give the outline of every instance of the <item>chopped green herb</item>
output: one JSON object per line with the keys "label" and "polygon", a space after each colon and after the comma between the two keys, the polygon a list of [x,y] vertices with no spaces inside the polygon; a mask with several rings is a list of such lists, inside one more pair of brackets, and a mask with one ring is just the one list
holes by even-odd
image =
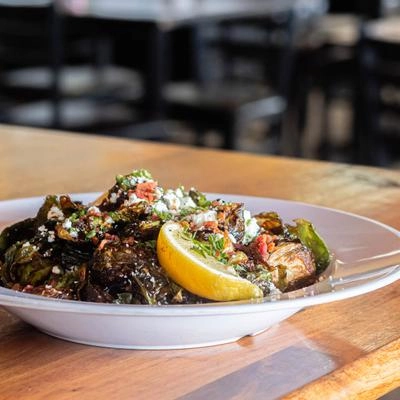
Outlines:
{"label": "chopped green herb", "polygon": [[89,231],[86,235],[86,237],[85,235],[86,239],[90,239],[96,236],[97,232],[94,228],[93,230]]}
{"label": "chopped green herb", "polygon": [[210,256],[227,265],[229,257],[224,253],[224,238],[219,235],[214,234],[210,234],[207,241],[201,240],[196,239],[196,234],[192,233],[187,229],[186,229],[181,233],[181,237],[192,242],[192,250],[193,250],[205,258]]}
{"label": "chopped green herb", "polygon": [[158,211],[155,209],[154,208],[154,213],[161,221],[165,222],[172,219],[173,217],[172,213],[165,211]]}
{"label": "chopped green herb", "polygon": [[192,189],[189,191],[189,195],[196,204],[197,205],[202,208],[207,208],[211,205],[211,201],[207,200],[206,196],[202,193],[194,189]]}

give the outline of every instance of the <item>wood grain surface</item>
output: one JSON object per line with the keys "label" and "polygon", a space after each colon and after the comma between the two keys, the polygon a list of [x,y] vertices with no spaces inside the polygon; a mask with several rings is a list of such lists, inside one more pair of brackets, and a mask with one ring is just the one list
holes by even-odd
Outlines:
{"label": "wood grain surface", "polygon": [[[294,399],[374,399],[400,385],[400,283],[396,282],[384,288],[359,297],[309,308],[257,336],[244,338],[235,343],[206,348],[168,351],[140,351],[99,348],[70,343],[47,336],[0,309],[0,399],[188,399]],[[148,168],[163,186],[195,186],[203,191],[254,195],[302,201],[357,213],[378,220],[400,230],[400,172],[340,164],[253,155],[143,142],[5,126],[0,126],[0,200],[56,193],[68,193],[100,191],[111,186],[115,175],[139,168]]]}

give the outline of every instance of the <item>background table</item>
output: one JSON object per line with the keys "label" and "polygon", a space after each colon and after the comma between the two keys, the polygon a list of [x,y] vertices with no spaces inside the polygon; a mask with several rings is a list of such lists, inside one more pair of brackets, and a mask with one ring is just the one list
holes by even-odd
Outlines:
{"label": "background table", "polygon": [[261,17],[296,7],[301,8],[304,13],[323,12],[327,7],[327,0],[280,0],[279,2],[271,0],[249,0],[245,2],[241,0],[221,0],[217,1],[211,0],[151,0],[145,2],[141,0],[115,0],[111,2],[107,0],[53,0],[63,13],[79,17],[102,18],[117,20],[140,21],[155,23],[164,29],[170,29],[179,25],[208,20],[218,20],[256,16]]}
{"label": "background table", "polygon": [[[294,399],[372,399],[400,385],[400,282],[360,297],[306,309],[262,334],[244,338],[235,343],[206,348],[170,351],[140,351],[97,348],[65,342],[43,334],[0,309],[0,399],[154,399],[170,399],[180,397],[187,399],[252,399],[256,398],[273,399],[286,395]],[[163,186],[195,186],[204,191],[264,196],[303,201],[358,213],[400,229],[400,172],[339,164],[260,156],[107,138],[2,126],[0,130],[0,199],[41,195],[49,193],[99,191],[110,186],[116,174],[129,172],[135,168],[148,168]]]}
{"label": "background table", "polygon": [[[107,31],[111,32],[116,29],[117,24],[122,24],[128,35],[133,33],[137,36],[145,35],[148,53],[143,56],[148,60],[147,74],[144,74],[144,84],[146,96],[146,107],[152,119],[163,119],[165,109],[163,90],[170,77],[172,55],[171,51],[170,34],[176,28],[186,26],[196,29],[202,24],[253,17],[260,18],[293,9],[297,9],[298,19],[304,20],[326,12],[327,0],[249,0],[245,2],[238,0],[153,0],[149,1],[137,0],[116,0],[111,2],[107,0],[53,0],[61,16],[105,23],[109,23]],[[200,71],[205,61],[197,33],[191,51],[194,58],[195,69],[199,79],[205,73]],[[62,38],[62,31],[60,27],[56,34],[56,40],[61,48]],[[61,18],[57,24],[62,27]]]}

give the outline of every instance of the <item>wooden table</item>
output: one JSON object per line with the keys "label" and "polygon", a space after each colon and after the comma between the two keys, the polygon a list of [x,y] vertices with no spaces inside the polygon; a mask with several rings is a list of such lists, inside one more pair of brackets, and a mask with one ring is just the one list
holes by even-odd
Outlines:
{"label": "wooden table", "polygon": [[[65,342],[43,334],[0,309],[0,399],[170,399],[180,397],[186,399],[276,399],[374,399],[400,385],[400,281],[363,296],[306,309],[264,333],[254,337],[247,337],[235,343],[206,348],[170,351],[142,351],[99,348]],[[135,168],[148,168],[163,186],[193,185],[204,191],[256,195],[303,201],[358,213],[400,228],[400,172],[347,165],[243,154],[73,134],[0,126],[0,199],[7,199],[53,193],[99,191],[110,186],[116,174],[129,172]]]}

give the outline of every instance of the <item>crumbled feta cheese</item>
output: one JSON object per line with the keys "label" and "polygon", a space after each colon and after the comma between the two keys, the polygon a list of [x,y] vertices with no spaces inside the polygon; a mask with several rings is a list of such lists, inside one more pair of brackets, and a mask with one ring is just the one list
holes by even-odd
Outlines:
{"label": "crumbled feta cheese", "polygon": [[40,234],[41,237],[45,237],[46,236],[48,231],[47,232],[47,228],[43,225],[42,225],[40,226],[39,226],[38,230]]}
{"label": "crumbled feta cheese", "polygon": [[48,234],[48,242],[51,243],[55,241],[55,232],[53,231],[49,231]]}
{"label": "crumbled feta cheese", "polygon": [[113,203],[113,204],[117,202],[118,197],[117,193],[113,192],[114,193],[111,193],[109,201],[111,202],[109,203]]}
{"label": "crumbled feta cheese", "polygon": [[245,231],[243,239],[243,244],[247,245],[248,244],[256,237],[260,229],[259,225],[257,223],[256,219],[251,217],[250,211],[246,210],[243,213],[244,223],[245,227]]}
{"label": "crumbled feta cheese", "polygon": [[72,229],[69,231],[69,235],[73,238],[77,238],[78,236],[78,231],[76,229]]}
{"label": "crumbled feta cheese", "polygon": [[69,229],[72,227],[72,223],[70,219],[68,218],[66,218],[63,223],[62,226],[64,228],[68,230]]}
{"label": "crumbled feta cheese", "polygon": [[155,194],[157,200],[153,206],[156,212],[170,212],[173,214],[178,213],[180,210],[190,208],[196,208],[196,204],[194,202],[190,197],[186,195],[182,188],[179,188],[175,190],[169,189],[165,193],[157,188]]}
{"label": "crumbled feta cheese", "polygon": [[104,220],[105,223],[109,224],[113,224],[114,222],[114,221],[111,216],[107,216]]}
{"label": "crumbled feta cheese", "polygon": [[92,206],[88,208],[87,212],[90,213],[94,214],[98,214],[100,213],[100,209],[99,208],[95,206]]}
{"label": "crumbled feta cheese", "polygon": [[230,233],[228,233],[228,236],[232,243],[235,243],[233,244],[237,243],[237,242],[234,236]]}
{"label": "crumbled feta cheese", "polygon": [[61,274],[61,268],[60,270],[59,266],[53,266],[52,271],[52,273],[57,274]]}
{"label": "crumbled feta cheese", "polygon": [[192,221],[196,228],[200,227],[201,226],[206,222],[215,221],[217,221],[217,212],[214,210],[209,210],[207,211],[195,214],[194,213],[191,217]]}
{"label": "crumbled feta cheese", "polygon": [[47,217],[47,219],[52,220],[54,220],[63,221],[64,219],[65,218],[63,213],[57,206],[53,205],[48,212]]}
{"label": "crumbled feta cheese", "polygon": [[174,210],[176,211],[180,209],[180,201],[178,197],[174,191],[170,190],[169,190],[163,195],[162,199],[166,205],[169,210]]}
{"label": "crumbled feta cheese", "polygon": [[128,206],[134,204],[144,201],[146,200],[138,197],[137,197],[135,193],[131,193],[128,198],[129,199],[125,200],[124,205]]}
{"label": "crumbled feta cheese", "polygon": [[43,255],[45,257],[50,257],[52,253],[52,249],[51,248],[47,250],[46,250]]}
{"label": "crumbled feta cheese", "polygon": [[183,198],[184,196],[184,195],[183,191],[181,187],[177,188],[175,191],[175,195],[179,198]]}
{"label": "crumbled feta cheese", "polygon": [[182,209],[191,208],[196,208],[196,205],[193,200],[190,196],[184,196],[180,201],[180,205]]}
{"label": "crumbled feta cheese", "polygon": [[155,212],[159,213],[168,212],[169,210],[167,206],[163,201],[159,200],[153,204],[153,208]]}
{"label": "crumbled feta cheese", "polygon": [[133,176],[129,178],[129,182],[131,186],[132,187],[133,187],[140,183],[149,182],[153,182],[155,181],[151,178],[149,178],[142,176],[139,177]]}
{"label": "crumbled feta cheese", "polygon": [[157,186],[154,191],[154,196],[156,200],[160,199],[163,196],[164,192],[162,188],[158,186]]}

